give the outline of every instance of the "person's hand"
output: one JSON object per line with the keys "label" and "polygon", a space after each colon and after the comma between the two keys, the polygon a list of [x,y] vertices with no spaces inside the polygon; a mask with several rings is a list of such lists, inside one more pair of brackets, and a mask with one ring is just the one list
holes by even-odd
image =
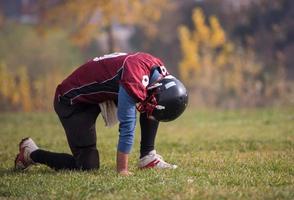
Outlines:
{"label": "person's hand", "polygon": [[122,176],[129,176],[133,175],[133,173],[129,171],[125,170],[121,171],[119,171],[118,174]]}

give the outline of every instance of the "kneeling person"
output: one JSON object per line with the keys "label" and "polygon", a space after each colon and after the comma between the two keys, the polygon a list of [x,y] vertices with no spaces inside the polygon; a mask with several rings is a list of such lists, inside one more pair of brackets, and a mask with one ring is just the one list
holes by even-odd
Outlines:
{"label": "kneeling person", "polygon": [[120,53],[116,53],[94,58],[78,68],[61,83],[57,87],[54,100],[54,108],[64,128],[67,139],[72,155],[68,154],[51,152],[39,149],[31,138],[26,138],[21,141],[19,145],[19,153],[15,160],[15,169],[25,169],[31,165],[37,163],[44,164],[56,170],[65,169],[73,170],[74,169],[85,170],[98,169],[100,164],[99,159],[99,153],[96,146],[96,132],[95,125],[97,117],[101,113],[108,127],[115,124],[118,118],[119,124],[119,136],[117,150],[117,172],[124,175],[129,175],[128,166],[128,157],[133,145],[136,120],[136,110],[140,111],[140,120],[141,136],[139,168],[176,168],[176,165],[169,164],[163,160],[161,156],[156,153],[154,145],[158,127],[160,121],[172,121],[181,115],[184,111],[187,105],[188,97],[187,92],[183,84],[177,79],[168,73],[161,60],[147,53],[138,52],[132,54]]}

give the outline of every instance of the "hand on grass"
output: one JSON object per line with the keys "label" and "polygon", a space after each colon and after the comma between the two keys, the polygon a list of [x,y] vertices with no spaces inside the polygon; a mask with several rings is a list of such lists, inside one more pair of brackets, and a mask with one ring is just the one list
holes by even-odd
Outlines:
{"label": "hand on grass", "polygon": [[129,176],[133,175],[133,173],[129,171],[123,170],[124,171],[119,171],[118,174],[122,176]]}

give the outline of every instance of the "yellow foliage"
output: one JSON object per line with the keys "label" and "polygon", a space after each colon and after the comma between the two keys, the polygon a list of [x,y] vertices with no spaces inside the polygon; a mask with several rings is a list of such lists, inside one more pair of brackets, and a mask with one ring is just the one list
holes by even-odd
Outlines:
{"label": "yellow foliage", "polygon": [[179,28],[179,32],[181,40],[181,47],[183,51],[184,58],[183,59],[180,63],[180,74],[183,79],[188,81],[189,80],[190,80],[191,73],[195,72],[199,66],[199,58],[197,54],[190,53],[193,52],[197,52],[197,43],[194,42],[191,38],[190,32],[189,31],[186,27],[182,26]]}
{"label": "yellow foliage", "polygon": [[44,101],[45,97],[43,93],[44,93],[43,86],[43,80],[41,79],[37,79],[39,80],[34,80],[34,82],[32,82],[32,87],[34,91],[34,105],[35,109],[37,109],[38,110],[43,108],[44,106]]}
{"label": "yellow foliage", "polygon": [[124,25],[134,25],[134,24],[142,26],[145,30],[147,34],[153,37],[157,34],[157,30],[154,25],[161,17],[162,10],[167,8],[170,4],[168,0],[150,0],[146,1],[130,0],[126,1],[114,0],[89,0],[85,1],[77,0],[72,0],[70,1],[65,1],[48,10],[44,19],[44,20],[49,26],[56,25],[61,26],[63,29],[65,26],[69,28],[74,42],[81,46],[87,44],[91,39],[97,37],[98,33],[104,32],[106,28],[116,23]]}
{"label": "yellow foliage", "polygon": [[217,54],[215,59],[216,65],[217,66],[223,67],[224,66],[230,62],[231,56],[233,52],[234,48],[234,45],[230,42],[226,42],[228,43],[224,43],[222,46],[221,52],[218,54]]}
{"label": "yellow foliage", "polygon": [[0,100],[2,105],[6,106],[11,109],[15,110],[19,110],[27,112],[34,110],[52,110],[53,100],[54,95],[56,86],[61,82],[65,75],[58,71],[54,70],[42,77],[34,81],[30,80],[28,75],[27,68],[23,67],[20,68],[13,73],[8,70],[5,64],[0,64]]}
{"label": "yellow foliage", "polygon": [[[194,95],[197,96],[197,101],[206,105],[213,105],[222,104],[226,106],[255,105],[262,103],[262,93],[274,95],[267,91],[283,91],[273,84],[263,80],[263,66],[256,58],[252,50],[237,47],[228,39],[216,16],[209,16],[209,23],[206,22],[205,14],[198,8],[193,11],[192,19],[194,23],[194,27],[190,30],[185,26],[179,27],[179,36],[182,54],[182,58],[179,64],[179,69],[181,78],[189,88],[194,90]],[[271,90],[268,85],[273,85]]]}
{"label": "yellow foliage", "polygon": [[37,110],[52,110],[53,100],[54,100],[55,90],[57,86],[62,80],[65,76],[64,74],[56,70],[52,70],[50,73],[43,76],[31,83],[32,85],[33,90],[34,94],[34,109]]}
{"label": "yellow foliage", "polygon": [[9,94],[8,99],[11,101],[12,105],[16,106],[16,105],[20,104],[21,99],[20,94],[18,91],[18,87],[16,83],[14,76],[11,80],[10,78],[8,82]]}
{"label": "yellow foliage", "polygon": [[[215,16],[211,16],[209,19],[210,24],[207,24],[204,13],[200,8],[196,8],[193,12],[192,19],[194,23],[194,30],[190,30],[185,26],[181,26],[179,29],[179,36],[181,44],[181,48],[183,57],[180,63],[180,73],[183,80],[189,85],[193,84],[193,79],[195,79],[200,69],[206,66],[220,67],[224,65],[228,62],[229,52],[233,49],[232,44],[227,43],[225,33],[220,24],[218,20]],[[217,48],[222,49],[219,52]]]}
{"label": "yellow foliage", "polygon": [[205,18],[203,11],[199,8],[196,8],[193,12],[192,18],[193,20],[195,29],[193,34],[194,36],[194,40],[197,41],[201,42],[206,43],[209,41],[210,31],[209,27],[206,25]]}
{"label": "yellow foliage", "polygon": [[16,84],[16,79],[14,75],[8,71],[8,70],[5,64],[3,62],[0,66],[0,96],[4,96],[2,97],[12,103],[12,105],[16,105],[19,104],[20,100],[20,96],[17,90],[18,88]]}
{"label": "yellow foliage", "polygon": [[5,66],[2,62],[0,65],[0,94],[7,98],[9,95],[8,84],[10,78],[8,73],[6,65]]}
{"label": "yellow foliage", "polygon": [[19,81],[18,86],[18,91],[20,95],[20,99],[21,99],[20,103],[23,111],[27,112],[32,110],[32,98],[30,85],[30,81],[28,75],[27,70],[25,67],[21,67],[18,72],[18,77]]}
{"label": "yellow foliage", "polygon": [[215,16],[211,16],[210,18],[210,22],[211,30],[210,40],[212,47],[212,48],[216,48],[220,46],[225,45],[226,39],[225,33],[220,24],[218,20]]}

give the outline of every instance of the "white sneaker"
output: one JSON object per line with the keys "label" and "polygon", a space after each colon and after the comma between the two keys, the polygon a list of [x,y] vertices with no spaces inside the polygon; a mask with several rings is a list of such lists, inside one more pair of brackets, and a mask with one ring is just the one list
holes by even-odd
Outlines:
{"label": "white sneaker", "polygon": [[149,154],[143,157],[139,160],[139,165],[138,163],[139,168],[143,169],[146,168],[150,168],[167,169],[176,169],[177,167],[177,165],[170,164],[164,161],[162,157],[158,153],[157,155],[155,150],[154,150],[150,152],[149,153]]}
{"label": "white sneaker", "polygon": [[34,151],[38,149],[38,147],[35,143],[31,138],[24,138],[19,144],[19,152],[15,159],[15,169],[19,170],[23,170],[30,166],[30,165],[34,164],[33,160],[30,158],[30,154]]}

